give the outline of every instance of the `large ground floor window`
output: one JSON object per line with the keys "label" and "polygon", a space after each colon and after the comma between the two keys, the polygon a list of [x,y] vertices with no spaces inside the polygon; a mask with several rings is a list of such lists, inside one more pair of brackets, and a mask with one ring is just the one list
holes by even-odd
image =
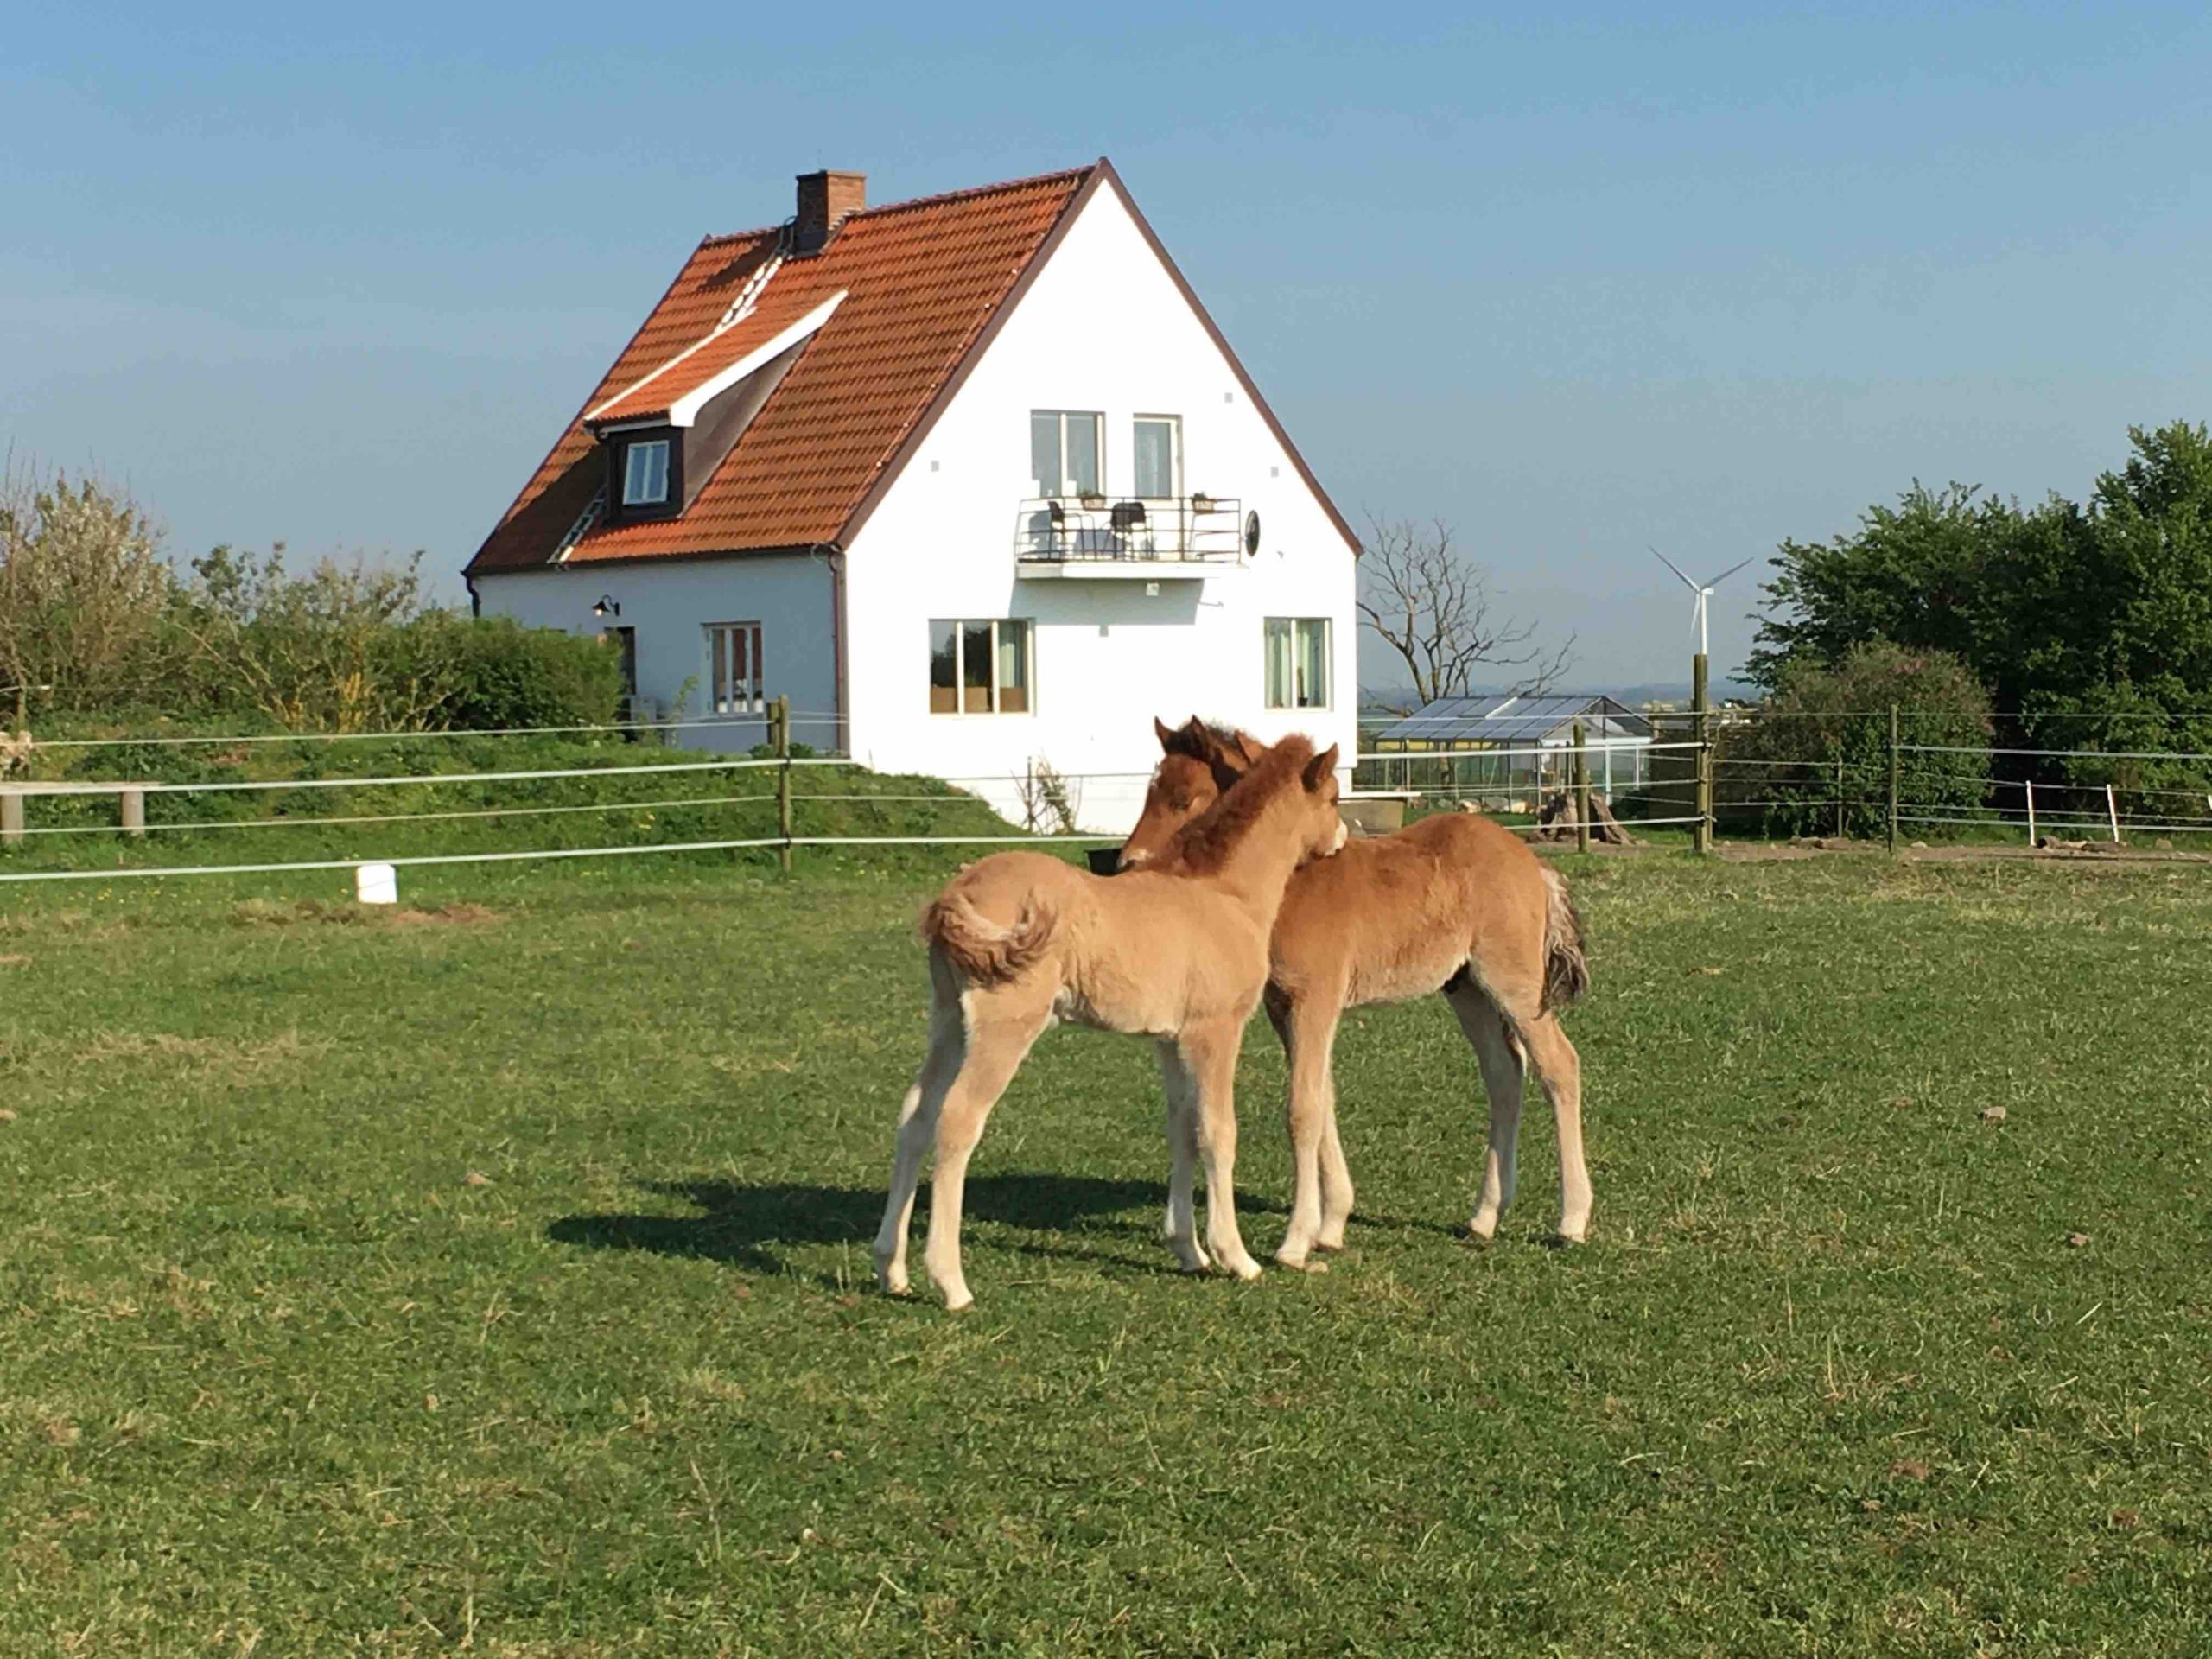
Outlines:
{"label": "large ground floor window", "polygon": [[711,712],[717,715],[759,713],[765,709],[765,699],[761,624],[756,621],[713,623],[705,626],[709,667],[708,683]]}
{"label": "large ground floor window", "polygon": [[1331,707],[1331,620],[1327,618],[1269,618],[1264,620],[1265,706],[1270,709],[1327,709]]}
{"label": "large ground floor window", "polygon": [[932,714],[1025,714],[1031,711],[1033,671],[1033,626],[1028,619],[967,620],[934,619],[930,621],[930,709]]}

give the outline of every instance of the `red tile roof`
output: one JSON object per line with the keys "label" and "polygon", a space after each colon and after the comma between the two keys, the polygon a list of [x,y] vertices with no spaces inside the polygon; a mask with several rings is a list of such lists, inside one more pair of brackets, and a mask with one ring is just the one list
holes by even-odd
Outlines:
{"label": "red tile roof", "polygon": [[602,423],[664,416],[673,404],[842,290],[845,299],[812,336],[737,443],[680,517],[588,530],[568,554],[568,563],[845,544],[928,425],[1041,258],[1094,189],[1110,183],[1338,531],[1355,554],[1359,543],[1105,160],[1089,167],[854,213],[818,254],[785,258],[753,296],[754,311],[718,334],[722,319],[779,250],[779,231],[771,228],[704,240],[471,562],[469,574],[548,565],[605,484],[606,461],[583,415]]}
{"label": "red tile roof", "polygon": [[[589,531],[569,554],[568,563],[836,543],[905,441],[913,433],[1097,167],[864,210],[849,217],[821,253],[787,259],[766,283],[752,315],[712,339],[715,327],[779,244],[775,229],[706,239],[583,406],[602,420],[649,417],[840,291],[848,296],[806,346],[732,452],[679,518]],[[579,414],[470,563],[470,573],[547,564],[605,481],[605,460]],[[668,361],[696,346],[680,365]]]}

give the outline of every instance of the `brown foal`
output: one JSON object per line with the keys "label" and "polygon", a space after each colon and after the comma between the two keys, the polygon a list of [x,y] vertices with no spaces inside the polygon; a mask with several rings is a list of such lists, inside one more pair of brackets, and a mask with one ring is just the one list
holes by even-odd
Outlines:
{"label": "brown foal", "polygon": [[[1331,1050],[1344,1009],[1442,991],[1475,1052],[1491,1105],[1485,1173],[1470,1230],[1488,1239],[1513,1198],[1524,1071],[1533,1071],[1554,1104],[1562,1184],[1558,1236],[1571,1243],[1585,1238],[1593,1201],[1581,1142],[1580,1059],[1557,1015],[1587,988],[1580,925],[1562,879],[1510,831],[1480,816],[1433,816],[1391,836],[1350,842],[1335,857],[1299,869],[1290,879],[1273,929],[1265,1007],[1285,1048],[1291,1080],[1287,1114],[1296,1168],[1291,1220],[1276,1260],[1304,1268],[1313,1249],[1340,1249],[1355,1196],[1337,1124]],[[1122,851],[1123,870],[1173,870],[1179,828],[1260,764],[1270,751],[1245,734],[1211,728],[1195,718],[1179,729],[1154,721],[1165,755],[1149,786],[1143,814]]]}
{"label": "brown foal", "polygon": [[[1171,1173],[1166,1235],[1185,1269],[1202,1272],[1214,1261],[1242,1279],[1261,1271],[1241,1240],[1233,1205],[1234,1074],[1243,1029],[1268,982],[1269,932],[1294,868],[1342,846],[1345,835],[1336,810],[1335,747],[1317,755],[1307,740],[1293,736],[1255,760],[1162,841],[1173,849],[1172,870],[1106,880],[1037,852],[1005,852],[966,867],[924,912],[933,991],[929,1054],[901,1109],[892,1183],[874,1252],[882,1287],[897,1294],[907,1289],[906,1238],[924,1155],[934,1147],[932,1194],[925,1262],[930,1278],[953,1311],[973,1303],[961,1268],[959,1236],[965,1168],[988,1114],[1039,1033],[1059,1019],[1155,1039],[1166,1090]],[[1192,1174],[1203,1159],[1209,1205],[1205,1248],[1197,1240]]]}

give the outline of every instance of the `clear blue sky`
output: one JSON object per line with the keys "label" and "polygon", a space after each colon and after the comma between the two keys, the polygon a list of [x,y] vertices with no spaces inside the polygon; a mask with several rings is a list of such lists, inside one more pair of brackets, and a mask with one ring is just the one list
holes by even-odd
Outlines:
{"label": "clear blue sky", "polygon": [[[2212,238],[2212,29],[2202,7],[1606,8],[1524,19],[1382,6],[1253,9],[1249,22],[1128,2],[1071,12],[976,7],[111,6],[19,9],[0,48],[0,137],[8,226],[0,240],[0,436],[17,459],[99,468],[135,489],[167,523],[173,551],[286,540],[298,553],[424,549],[449,594],[461,564],[700,234],[786,217],[793,173],[823,165],[865,169],[879,201],[1110,156],[1345,511],[1446,518],[1495,571],[1506,602],[1584,640],[1578,679],[1593,684],[1683,677],[1689,607],[1642,549],[1650,542],[1700,571],[1838,528],[1915,477],[2075,494],[2122,454],[2126,423],[2205,416]],[[1715,607],[1715,666],[1733,667],[1748,643],[1749,572]]]}

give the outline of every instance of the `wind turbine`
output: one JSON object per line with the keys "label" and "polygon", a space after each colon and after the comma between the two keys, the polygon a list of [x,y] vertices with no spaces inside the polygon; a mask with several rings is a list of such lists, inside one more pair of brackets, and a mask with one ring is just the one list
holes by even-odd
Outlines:
{"label": "wind turbine", "polygon": [[1694,612],[1698,639],[1698,656],[1707,656],[1707,602],[1720,582],[1753,562],[1753,558],[1747,558],[1721,572],[1702,585],[1695,582],[1654,547],[1647,548],[1695,594]]}

